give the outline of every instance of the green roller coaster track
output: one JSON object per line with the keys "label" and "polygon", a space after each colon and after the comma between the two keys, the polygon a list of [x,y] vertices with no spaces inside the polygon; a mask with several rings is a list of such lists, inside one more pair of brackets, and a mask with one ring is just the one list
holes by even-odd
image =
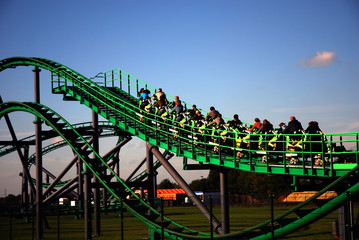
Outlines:
{"label": "green roller coaster track", "polygon": [[[359,194],[359,184],[357,180],[359,176],[359,147],[358,132],[334,134],[319,134],[321,140],[311,140],[314,135],[309,134],[293,135],[270,135],[270,139],[260,134],[245,134],[229,131],[224,132],[198,128],[162,118],[153,113],[144,111],[140,109],[136,98],[139,88],[143,87],[153,91],[155,88],[118,69],[111,70],[97,76],[103,79],[103,83],[96,83],[80,74],[61,64],[42,58],[15,57],[0,60],[0,71],[19,66],[34,66],[51,71],[52,93],[63,94],[65,100],[74,100],[78,101],[97,113],[122,130],[147,142],[183,157],[192,159],[200,164],[207,164],[260,173],[282,174],[296,176],[333,177],[334,181],[311,198],[279,216],[274,219],[274,237],[281,237],[309,224],[323,217],[345,203],[347,198],[346,192],[350,192],[353,196]],[[60,136],[61,136],[86,165],[87,170],[90,170],[117,200],[124,200],[124,207],[142,222],[149,227],[152,233],[161,233],[162,224],[155,220],[162,215],[139,198],[132,191],[116,174],[74,127],[54,111],[43,105],[30,102],[8,102],[0,104],[0,118],[11,112],[23,111],[34,115],[40,118]],[[229,234],[215,235],[213,239],[271,239],[271,220],[245,230]],[[209,239],[209,234],[195,231],[172,221],[165,217],[164,235],[171,239]],[[339,195],[331,200],[322,201],[318,199],[323,193],[330,190],[335,190]],[[355,146],[350,150],[338,150],[337,146],[343,147],[349,144]],[[135,195],[135,200],[128,200],[124,197],[130,194]],[[88,157],[90,153],[94,153],[99,160]],[[275,141],[276,148],[269,148],[271,141]],[[323,159],[319,165],[315,160],[319,156]],[[320,145],[319,149],[312,150],[313,144]],[[296,165],[292,163],[291,158],[297,159]],[[265,147],[259,148],[260,143],[264,143]],[[297,140],[287,140],[295,136]],[[116,183],[110,180],[116,178]],[[315,207],[308,209],[314,203]],[[153,214],[147,214],[150,210]]]}

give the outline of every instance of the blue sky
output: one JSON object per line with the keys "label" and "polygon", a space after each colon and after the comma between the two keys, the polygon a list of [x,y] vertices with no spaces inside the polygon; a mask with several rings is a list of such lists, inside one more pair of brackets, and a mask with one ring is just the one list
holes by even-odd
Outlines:
{"label": "blue sky", "polygon": [[[229,1],[100,1],[31,1],[3,0],[0,4],[0,59],[16,56],[41,57],[59,62],[88,77],[113,68],[118,67],[152,85],[163,89],[169,95],[178,95],[187,102],[195,104],[205,110],[214,105],[224,116],[229,117],[237,113],[242,121],[252,123],[254,118],[267,119],[276,126],[281,122],[288,122],[290,116],[295,115],[305,128],[309,121],[316,120],[325,133],[348,132],[357,132],[359,128],[359,105],[358,101],[359,73],[359,1]],[[0,93],[4,101],[33,101],[33,74],[29,66],[0,72],[1,89]],[[61,96],[51,94],[48,73],[43,70],[41,74],[42,103],[52,108],[72,123],[91,121],[91,112],[79,104],[63,102]],[[19,173],[13,168],[20,167],[15,155],[13,160],[4,157],[0,159],[0,171],[6,171],[7,179],[15,178]],[[33,129],[21,114],[14,114],[11,118],[20,135],[31,133]],[[0,140],[9,139],[5,123],[0,120]],[[186,171],[185,175],[190,180],[207,174]],[[5,187],[0,176],[0,197],[4,188],[10,192],[20,187]],[[133,147],[143,146],[142,142],[135,142]],[[132,156],[131,161],[136,162],[136,157]],[[131,156],[131,149],[126,156]]]}

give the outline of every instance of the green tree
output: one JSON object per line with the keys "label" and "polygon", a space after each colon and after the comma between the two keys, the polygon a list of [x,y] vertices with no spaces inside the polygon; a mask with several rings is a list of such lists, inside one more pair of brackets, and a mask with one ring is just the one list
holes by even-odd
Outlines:
{"label": "green tree", "polygon": [[208,179],[197,179],[199,180],[194,180],[189,184],[190,188],[194,191],[211,191],[208,189],[207,180]]}
{"label": "green tree", "polygon": [[175,184],[171,182],[167,177],[166,179],[162,180],[158,186],[156,187],[159,189],[173,189],[175,188]]}

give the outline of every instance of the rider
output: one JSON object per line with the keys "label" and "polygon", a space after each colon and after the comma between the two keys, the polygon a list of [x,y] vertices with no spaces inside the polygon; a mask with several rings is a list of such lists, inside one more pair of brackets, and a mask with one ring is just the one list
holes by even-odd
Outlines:
{"label": "rider", "polygon": [[287,127],[285,123],[283,122],[282,121],[279,125],[279,126],[280,127],[275,130],[279,133],[282,133],[285,128]]}
{"label": "rider", "polygon": [[294,134],[299,132],[297,131],[303,130],[301,123],[293,116],[290,117],[290,123],[289,121],[288,125],[283,131],[284,134]]}
{"label": "rider", "polygon": [[216,128],[219,128],[222,124],[226,124],[225,123],[223,119],[221,114],[219,113],[215,119],[210,123],[206,126],[208,127],[214,124],[216,124]]}
{"label": "rider", "polygon": [[234,129],[235,129],[239,128],[238,129],[242,128],[242,123],[240,119],[239,121],[239,117],[238,114],[234,114],[233,119],[234,120],[229,120],[227,123],[228,127],[230,127]]}
{"label": "rider", "polygon": [[249,129],[247,130],[250,132],[252,132],[253,130],[257,130],[256,131],[260,129],[262,125],[262,123],[261,123],[259,118],[255,118],[254,121],[254,122],[253,126]]}
{"label": "rider", "polygon": [[181,105],[181,101],[179,100],[179,96],[175,96],[174,101],[173,102],[169,104],[169,107],[172,109],[176,107],[176,102],[179,102]]}
{"label": "rider", "polygon": [[273,129],[273,125],[266,119],[264,119],[263,122],[262,126],[260,128],[257,132],[258,133],[264,134],[271,133],[269,132],[275,130]]}
{"label": "rider", "polygon": [[154,107],[158,106],[158,110],[159,109],[157,113],[158,115],[162,115],[165,111],[166,112],[167,101],[165,93],[164,92],[163,93],[161,88],[159,88],[157,93],[151,98],[156,100],[156,101],[152,106]]}
{"label": "rider", "polygon": [[[324,147],[324,151],[328,150],[325,144],[323,146],[322,141],[324,140],[321,135],[310,135],[309,138],[310,144],[310,148],[309,148],[312,152],[321,151],[322,151],[322,147]],[[317,121],[312,121],[308,123],[308,126],[306,130],[304,131],[308,134],[322,134],[322,132]]]}
{"label": "rider", "polygon": [[178,101],[175,103],[176,105],[171,111],[169,114],[172,114],[174,111],[176,114],[176,116],[175,121],[179,122],[180,121],[183,119],[183,116],[180,114],[184,112],[184,110],[183,106],[180,101]]}
{"label": "rider", "polygon": [[136,99],[139,100],[141,102],[140,107],[140,109],[144,109],[146,105],[147,106],[151,101],[149,95],[149,91],[144,89],[145,88],[141,88],[140,91],[140,96]]}
{"label": "rider", "polygon": [[188,111],[190,114],[190,116],[193,116],[191,117],[195,116],[197,110],[198,111],[197,107],[195,106],[197,105],[192,105],[192,109]]}
{"label": "rider", "polygon": [[308,123],[308,126],[306,130],[304,131],[307,133],[311,134],[322,133],[321,128],[320,130],[318,122],[314,121],[312,121]]}
{"label": "rider", "polygon": [[162,91],[162,88],[159,88],[156,94],[153,94],[155,95],[151,98],[153,99],[162,102],[159,104],[163,105],[161,104],[166,104],[167,100],[166,98],[166,94]]}
{"label": "rider", "polygon": [[214,108],[216,107],[211,106],[210,109],[210,111],[205,118],[206,121],[212,120],[216,119],[219,114],[219,112]]}

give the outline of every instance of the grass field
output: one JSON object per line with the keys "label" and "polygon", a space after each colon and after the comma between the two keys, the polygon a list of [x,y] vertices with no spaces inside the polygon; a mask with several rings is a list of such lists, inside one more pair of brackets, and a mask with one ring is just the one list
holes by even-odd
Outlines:
{"label": "grass field", "polygon": [[[260,223],[270,218],[270,207],[230,207],[230,231],[232,232],[244,229]],[[166,217],[194,230],[210,233],[210,228],[209,223],[196,207],[168,207],[164,209]],[[319,221],[299,231],[293,233],[282,239],[300,239],[325,240],[336,239],[332,234],[332,224],[337,218],[337,210]],[[32,223],[26,223],[21,219],[12,218],[12,238],[10,238],[10,217],[0,217],[0,240],[8,239],[19,240],[32,239],[33,234]],[[64,215],[60,217],[60,239],[65,240],[84,239],[84,219],[77,219],[72,215]],[[101,215],[101,228],[102,236],[93,238],[99,240],[110,239],[112,240],[121,239],[121,220],[117,213],[108,213],[106,216],[103,212]],[[128,240],[147,239],[147,235],[148,229],[139,221],[125,212],[124,217],[124,239]],[[58,239],[57,224],[57,216],[49,216],[47,218],[50,228],[44,230],[44,239]],[[290,208],[288,207],[274,207],[275,216]],[[219,207],[214,207],[213,212],[220,222],[221,211]]]}

